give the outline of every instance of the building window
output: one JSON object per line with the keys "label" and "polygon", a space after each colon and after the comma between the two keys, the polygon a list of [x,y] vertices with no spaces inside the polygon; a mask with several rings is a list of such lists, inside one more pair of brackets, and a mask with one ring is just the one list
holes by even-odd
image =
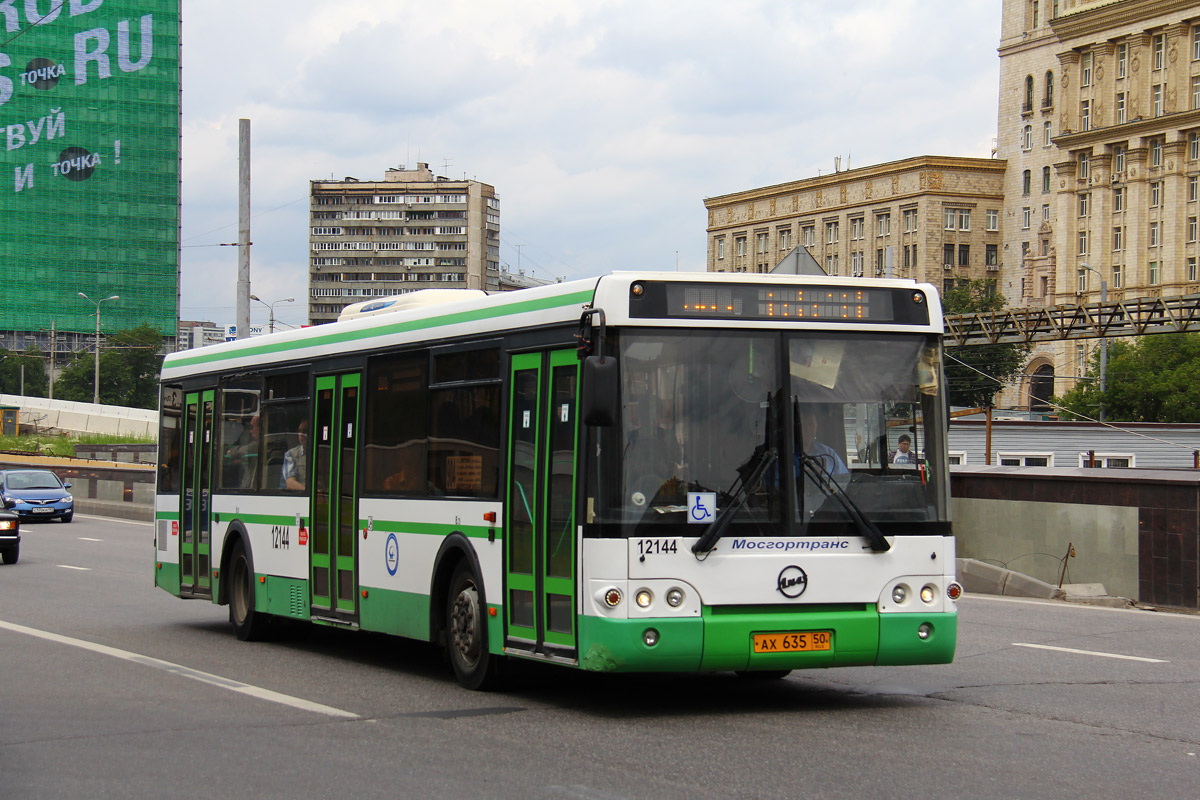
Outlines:
{"label": "building window", "polygon": [[827,239],[827,244],[836,244],[839,240],[838,222],[837,221],[826,223]]}
{"label": "building window", "polygon": [[1124,211],[1124,207],[1125,189],[1122,187],[1113,190],[1113,209],[1114,213],[1120,212]]}
{"label": "building window", "polygon": [[952,232],[955,228],[956,216],[956,210],[947,208],[944,212],[944,229]]}
{"label": "building window", "polygon": [[990,268],[998,267],[998,244],[985,244],[985,265]]}
{"label": "building window", "polygon": [[958,265],[962,267],[966,267],[970,265],[970,246],[966,244],[960,244],[958,247]]}
{"label": "building window", "polygon": [[885,267],[885,250],[882,248],[876,248],[876,259],[875,264],[876,274],[883,274]]}
{"label": "building window", "polygon": [[949,269],[954,266],[955,246],[952,244],[943,244],[943,262],[944,268]]}
{"label": "building window", "polygon": [[957,211],[958,225],[958,229],[961,231],[970,231],[971,215],[970,209],[961,209]]}
{"label": "building window", "polygon": [[1049,107],[1053,105],[1053,93],[1054,89],[1053,82],[1053,72],[1048,70],[1045,74],[1044,85],[1044,90],[1043,107]]}
{"label": "building window", "polygon": [[1093,55],[1090,51],[1082,55],[1081,64],[1081,87],[1085,88],[1091,86],[1092,81],[1093,61]]}
{"label": "building window", "polygon": [[1162,167],[1163,141],[1157,138],[1150,141],[1150,163],[1151,167]]}
{"label": "building window", "polygon": [[1022,112],[1031,112],[1033,107],[1034,85],[1034,80],[1032,75],[1027,75],[1025,81],[1025,94],[1024,101],[1022,105]]}
{"label": "building window", "polygon": [[1048,148],[1052,146],[1052,123],[1046,120],[1043,124],[1043,146]]}
{"label": "building window", "polygon": [[851,276],[860,277],[863,275],[863,268],[864,254],[860,251],[855,251],[850,253],[851,263],[850,261],[851,270]]}
{"label": "building window", "polygon": [[768,247],[768,243],[769,237],[767,233],[758,233],[756,236],[756,252],[761,255],[766,254]]}
{"label": "building window", "polygon": [[801,227],[802,244],[806,247],[813,247],[815,244],[815,228],[811,225]]}
{"label": "building window", "polygon": [[1192,61],[1200,61],[1200,26],[1193,26],[1192,31]]}
{"label": "building window", "polygon": [[1116,173],[1123,173],[1125,170],[1125,147],[1118,145],[1114,147],[1113,154],[1113,171]]}
{"label": "building window", "polygon": [[1023,195],[1028,196],[1031,192],[1031,171],[1027,169],[1022,172],[1022,191]]}
{"label": "building window", "polygon": [[1152,117],[1159,117],[1163,115],[1164,111],[1163,103],[1164,93],[1164,84],[1156,84],[1152,86]]}
{"label": "building window", "polygon": [[792,247],[792,232],[791,228],[779,228],[778,232],[779,250],[783,252],[791,251]]}
{"label": "building window", "polygon": [[1087,230],[1082,230],[1078,232],[1078,255],[1085,255],[1089,253],[1088,246],[1089,236]]}
{"label": "building window", "polygon": [[1082,293],[1087,291],[1087,282],[1088,284],[1087,270],[1081,267],[1077,271],[1077,292]]}
{"label": "building window", "polygon": [[853,218],[849,220],[850,226],[850,240],[853,241],[864,239],[864,219],[860,217],[858,218]]}
{"label": "building window", "polygon": [[1090,198],[1090,193],[1085,193],[1078,194],[1078,201],[1079,217],[1084,218],[1089,216]]}
{"label": "building window", "polygon": [[1090,179],[1090,154],[1086,152],[1080,152],[1078,155],[1078,178],[1085,181]]}
{"label": "building window", "polygon": [[723,260],[725,257],[725,241],[724,237],[716,239],[716,256],[718,260]]}
{"label": "building window", "polygon": [[1032,126],[1027,124],[1028,125],[1023,126],[1021,136],[1021,150],[1028,151],[1032,149]]}
{"label": "building window", "polygon": [[1199,225],[1198,224],[1198,218],[1195,216],[1189,216],[1187,219],[1187,242],[1192,243],[1197,242]]}
{"label": "building window", "polygon": [[1112,248],[1114,252],[1118,252],[1124,250],[1124,228],[1120,226],[1113,227]]}
{"label": "building window", "polygon": [[1127,74],[1128,52],[1128,44],[1118,44],[1116,50],[1117,74],[1116,76],[1119,80],[1125,78]]}
{"label": "building window", "polygon": [[1091,128],[1091,100],[1082,100],[1080,104],[1080,131],[1089,131]]}
{"label": "building window", "polygon": [[885,236],[890,235],[890,213],[884,213],[876,215],[876,236]]}
{"label": "building window", "polygon": [[968,462],[968,456],[966,451],[948,451],[948,464],[953,465],[966,465]]}
{"label": "building window", "polygon": [[1195,161],[1200,159],[1200,133],[1193,132],[1189,134],[1188,143],[1188,154],[1189,160]]}
{"label": "building window", "polygon": [[999,463],[1002,466],[1035,467],[1054,467],[1054,453],[998,453]]}
{"label": "building window", "polygon": [[1197,259],[1195,256],[1187,257],[1186,264],[1187,262],[1187,280],[1190,282],[1196,282],[1198,277],[1197,272]]}
{"label": "building window", "polygon": [[1187,201],[1196,201],[1200,195],[1200,177],[1196,176],[1189,176],[1187,184]]}
{"label": "building window", "polygon": [[1022,224],[1022,229],[1028,230],[1031,226],[1032,214],[1032,209],[1029,207],[1023,207]]}
{"label": "building window", "polygon": [[1163,181],[1155,181],[1150,183],[1150,208],[1156,208],[1162,206],[1162,199]]}
{"label": "building window", "polygon": [[1051,170],[1049,166],[1044,166],[1042,172],[1042,194],[1049,193],[1051,190]]}
{"label": "building window", "polygon": [[747,241],[745,236],[737,238],[735,243],[736,247],[736,255],[740,257],[746,256],[747,252]]}
{"label": "building window", "polygon": [[1079,467],[1084,468],[1129,468],[1135,466],[1135,455],[1126,453],[1118,454],[1111,454],[1094,452],[1080,452],[1079,457]]}
{"label": "building window", "polygon": [[1152,37],[1152,69],[1157,71],[1164,69],[1165,38],[1165,34],[1157,34]]}
{"label": "building window", "polygon": [[1050,219],[1050,204],[1042,204],[1042,220],[1048,222]]}
{"label": "building window", "polygon": [[1031,7],[1031,21],[1032,23],[1031,28],[1036,30],[1039,26],[1039,0],[1032,0]]}
{"label": "building window", "polygon": [[902,220],[903,232],[907,233],[916,231],[918,227],[917,222],[917,213],[916,209],[909,209],[902,212]]}
{"label": "building window", "polygon": [[986,218],[986,231],[999,231],[999,209],[988,209],[985,214]]}
{"label": "building window", "polygon": [[1114,264],[1112,268],[1112,282],[1114,289],[1122,288],[1122,282],[1123,278],[1122,265],[1118,264]]}
{"label": "building window", "polygon": [[1149,261],[1149,284],[1156,285],[1159,283],[1159,262],[1155,261]]}
{"label": "building window", "polygon": [[1200,76],[1193,76],[1191,79],[1191,104],[1190,106],[1192,110],[1200,109]]}
{"label": "building window", "polygon": [[1118,92],[1115,99],[1116,121],[1117,124],[1123,124],[1126,120],[1126,92]]}
{"label": "building window", "polygon": [[826,268],[827,274],[835,276],[839,274],[838,254],[831,254],[826,257]]}
{"label": "building window", "polygon": [[1160,245],[1160,240],[1161,222],[1157,221],[1149,222],[1149,247],[1156,247]]}

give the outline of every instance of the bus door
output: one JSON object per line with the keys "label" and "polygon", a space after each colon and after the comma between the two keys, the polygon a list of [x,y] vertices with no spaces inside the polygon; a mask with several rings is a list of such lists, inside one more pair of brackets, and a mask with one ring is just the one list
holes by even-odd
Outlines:
{"label": "bus door", "polygon": [[214,417],[214,390],[186,394],[185,398],[182,452],[183,475],[180,511],[180,596],[211,596],[210,558],[211,548],[211,496],[212,474],[211,464]]}
{"label": "bus door", "polygon": [[310,598],[313,616],[350,621],[357,615],[356,593],[358,585],[356,559],[357,521],[356,477],[358,448],[361,376],[359,372],[316,377],[315,423],[310,439],[316,456],[311,459],[312,510],[310,543]]}
{"label": "bus door", "polygon": [[505,557],[506,571],[506,644],[510,648],[574,658],[576,647],[575,608],[576,588],[575,559],[575,477],[577,426],[578,358],[575,349],[512,356],[506,508]]}

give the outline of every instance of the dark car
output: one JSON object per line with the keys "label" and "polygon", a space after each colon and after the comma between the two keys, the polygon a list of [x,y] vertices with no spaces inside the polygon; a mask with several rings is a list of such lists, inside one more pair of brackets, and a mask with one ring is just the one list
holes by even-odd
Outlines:
{"label": "dark car", "polygon": [[11,509],[22,519],[60,519],[65,522],[70,522],[73,516],[73,498],[67,490],[71,484],[62,482],[54,472],[41,469],[11,469],[0,472],[0,492],[5,506]]}
{"label": "dark car", "polygon": [[4,507],[0,512],[0,554],[5,564],[13,564],[18,562],[21,541],[18,515]]}

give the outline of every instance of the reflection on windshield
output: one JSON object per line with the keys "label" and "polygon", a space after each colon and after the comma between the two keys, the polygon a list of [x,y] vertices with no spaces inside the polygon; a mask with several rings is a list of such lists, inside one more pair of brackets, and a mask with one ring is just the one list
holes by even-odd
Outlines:
{"label": "reflection on windshield", "polygon": [[[945,417],[940,348],[935,338],[922,335],[855,333],[754,333],[706,330],[622,332],[619,343],[622,395],[620,426],[596,431],[595,464],[590,471],[590,520],[619,526],[623,534],[701,535],[705,528],[688,520],[689,492],[715,498],[714,515],[732,509],[722,524],[738,536],[857,534],[867,524],[881,526],[886,535],[926,532],[919,524],[947,520],[948,491],[944,450]],[[748,487],[745,477],[773,450],[770,466]]]}

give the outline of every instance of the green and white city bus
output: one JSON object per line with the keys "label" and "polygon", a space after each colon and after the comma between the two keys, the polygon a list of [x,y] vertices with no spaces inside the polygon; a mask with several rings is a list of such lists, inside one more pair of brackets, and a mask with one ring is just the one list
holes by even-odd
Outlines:
{"label": "green and white city bus", "polygon": [[156,584],[174,595],[225,604],[238,638],[255,639],[273,616],[444,643],[459,681],[470,688],[488,687],[511,659],[537,660],[594,671],[728,671],[774,677],[801,668],[950,662],[956,643],[955,547],[950,528],[941,309],[935,289],[912,281],[796,276],[626,272],[491,296],[468,290],[433,290],[360,304],[336,323],[170,354],[163,365],[160,455],[156,507]]}

